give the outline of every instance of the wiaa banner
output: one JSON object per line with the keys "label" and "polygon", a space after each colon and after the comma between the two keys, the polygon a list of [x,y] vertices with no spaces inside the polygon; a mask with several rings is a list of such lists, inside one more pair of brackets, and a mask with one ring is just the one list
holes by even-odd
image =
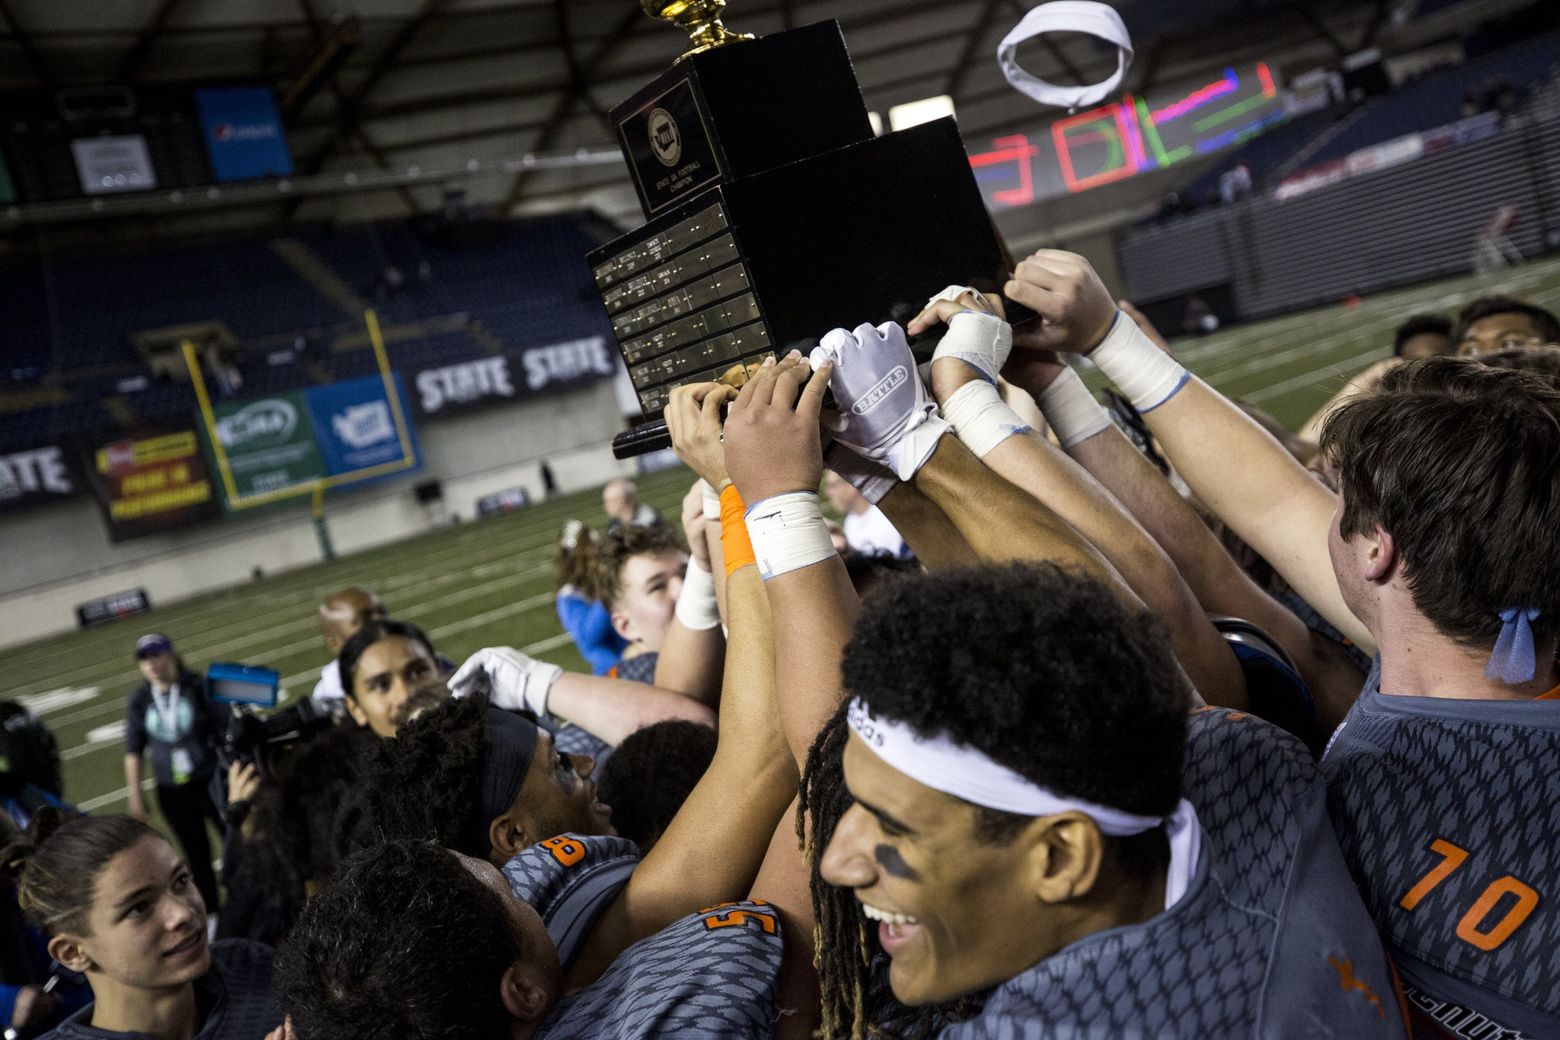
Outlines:
{"label": "wiaa banner", "polygon": [[242,507],[242,500],[314,482],[326,476],[326,468],[316,438],[313,420],[303,392],[294,391],[249,401],[223,402],[213,406],[216,433],[227,465],[227,479],[223,481],[223,503],[228,512]]}
{"label": "wiaa banner", "polygon": [[229,512],[294,501],[327,480],[329,486],[357,485],[416,472],[420,467],[420,452],[404,389],[395,377],[396,397],[392,404],[382,376],[377,375],[249,400],[223,402],[213,406],[217,446],[211,443],[210,431],[202,430],[210,459],[219,475],[223,506]]}
{"label": "wiaa banner", "polygon": [[220,509],[194,430],[186,429],[150,436],[122,439],[103,445],[93,452],[89,477],[105,519],[111,542],[155,534],[220,516]]}

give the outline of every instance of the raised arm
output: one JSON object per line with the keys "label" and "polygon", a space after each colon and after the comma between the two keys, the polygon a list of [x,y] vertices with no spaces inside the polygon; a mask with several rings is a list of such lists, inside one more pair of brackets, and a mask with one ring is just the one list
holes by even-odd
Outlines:
{"label": "raised arm", "polygon": [[703,490],[706,485],[701,477],[683,499],[681,519],[690,554],[688,567],[673,619],[660,652],[654,677],[656,686],[682,694],[712,708],[719,702],[725,646],[717,597],[717,585],[705,532]]}
{"label": "raised arm", "polygon": [[1004,290],[1008,297],[1033,308],[1047,320],[1031,328],[1015,347],[1087,353],[1135,404],[1183,479],[1206,505],[1281,573],[1293,588],[1337,628],[1367,651],[1375,646],[1370,634],[1343,601],[1331,563],[1327,538],[1338,498],[1306,472],[1273,438],[1235,406],[1150,343],[1132,321],[1122,315],[1086,261],[1073,254],[1043,249],[1021,264]]}
{"label": "raised arm", "polygon": [[[571,973],[571,983],[583,983],[600,973],[622,949],[684,915],[719,902],[746,898],[774,835],[794,797],[799,774],[778,722],[774,660],[775,646],[768,602],[755,567],[748,563],[727,576],[726,593],[730,624],[719,717],[720,736],[713,762],[593,933],[582,965]],[[718,445],[719,413],[727,390],[691,389],[694,421],[706,432],[713,427]],[[669,421],[676,444],[679,426]]]}
{"label": "raised arm", "polygon": [[536,659],[508,647],[487,647],[476,652],[449,678],[448,685],[455,697],[464,697],[480,690],[488,693],[491,705],[508,710],[527,710],[541,718],[549,717],[576,724],[597,738],[614,746],[639,729],[661,721],[680,719],[712,726],[716,720],[713,710],[678,693],[647,684],[617,678],[564,671],[560,666]]}
{"label": "raised arm", "polygon": [[1207,702],[1239,708],[1247,707],[1246,684],[1235,655],[1207,617],[1173,561],[1109,491],[1041,435],[1030,429],[999,396],[994,380],[1004,363],[1010,331],[999,316],[980,308],[983,300],[968,294],[957,301],[938,300],[911,325],[912,330],[947,321],[950,327],[932,363],[933,393],[958,436],[992,471],[1033,496],[1098,549],[1139,597],[1169,627],[1174,653]]}
{"label": "raised arm", "polygon": [[1351,706],[1361,687],[1362,675],[1339,646],[1307,627],[1295,614],[1261,588],[1246,574],[1200,517],[1160,471],[1114,425],[1074,371],[1047,352],[1015,351],[1004,372],[1029,389],[1042,403],[1065,450],[1111,491],[1167,552],[1207,613],[1242,618],[1265,630],[1290,655],[1316,701],[1321,721],[1331,729]]}

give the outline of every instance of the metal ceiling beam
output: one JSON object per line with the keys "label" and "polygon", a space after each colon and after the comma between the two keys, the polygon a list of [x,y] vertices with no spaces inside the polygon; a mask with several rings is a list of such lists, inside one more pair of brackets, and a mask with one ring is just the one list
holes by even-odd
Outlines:
{"label": "metal ceiling beam", "polygon": [[1298,12],[1311,28],[1330,45],[1339,57],[1345,57],[1351,52],[1346,44],[1337,36],[1316,11],[1310,1],[1299,5]]}
{"label": "metal ceiling beam", "polygon": [[31,67],[38,80],[45,85],[52,86],[56,83],[54,75],[36,48],[32,37],[16,18],[9,5],[8,0],[0,0],[0,20],[4,21],[24,58]]}
{"label": "metal ceiling beam", "polygon": [[337,73],[360,41],[360,24],[354,16],[334,25],[330,34],[325,36],[317,23],[311,28],[315,42],[315,53],[303,71],[292,82],[280,100],[281,113],[288,123],[325,85],[330,84],[339,91]]}
{"label": "metal ceiling beam", "polygon": [[978,17],[967,33],[964,45],[945,83],[943,93],[956,100],[972,67],[976,54],[990,24],[996,17],[997,9],[1004,0],[987,0]]}
{"label": "metal ceiling beam", "polygon": [[[569,90],[572,84],[571,80],[563,79],[521,86],[492,86],[445,95],[408,99],[364,108],[358,115],[362,122],[438,111],[461,106],[538,97]],[[904,17],[946,9],[947,0],[926,0],[859,23],[852,28],[853,32],[871,29]],[[645,81],[669,67],[672,58],[668,56],[610,72],[610,82],[628,80],[637,83]],[[909,42],[875,49],[853,48],[851,54],[856,62],[892,56],[906,50],[932,45],[937,41],[927,38],[918,38]],[[307,126],[324,125],[325,119],[311,119],[301,124]],[[602,46],[610,39],[610,35],[598,39]],[[643,19],[643,15],[635,12],[637,17]]]}
{"label": "metal ceiling beam", "polygon": [[[564,50],[569,71],[569,84],[563,97],[557,102],[532,147],[532,151],[544,151],[551,148],[576,103],[589,96],[589,84],[596,71],[620,44],[629,38],[640,23],[646,20],[643,11],[627,6],[613,28],[584,62],[579,62],[570,45],[566,43]],[[519,201],[531,176],[529,171],[521,171],[514,177],[502,208],[506,212],[513,209]],[[570,37],[566,7],[568,0],[555,0],[555,13],[560,37],[567,41]],[[604,122],[610,123],[599,110]]]}
{"label": "metal ceiling beam", "polygon": [[116,78],[119,82],[127,82],[131,80],[143,61],[151,47],[172,15],[180,0],[163,0],[123,57],[117,69]]}
{"label": "metal ceiling beam", "polygon": [[400,55],[429,21],[449,4],[451,0],[426,0],[416,15],[404,22],[381,51],[354,92],[345,98],[338,109],[341,131],[333,135],[313,154],[303,164],[306,173],[317,173],[344,140],[360,123],[360,114],[365,102],[384,77],[391,71]]}
{"label": "metal ceiling beam", "polygon": [[[350,104],[336,74],[336,66],[320,70],[314,77],[314,87],[309,91],[317,90],[319,85],[327,83],[335,99],[338,119],[338,128],[321,149],[322,154],[334,143],[346,138],[356,139],[374,164],[383,170],[390,170],[390,164],[383,151],[370,136],[365,128],[350,116]],[[299,8],[304,17],[319,55],[326,55],[335,33],[328,39],[312,0],[298,0]],[[401,184],[395,190],[409,214],[415,215],[421,211],[415,196],[407,186]],[[291,201],[284,210],[283,219],[290,220],[302,206],[304,199],[300,196]],[[305,76],[314,70],[317,62],[312,62]],[[308,97],[295,102],[300,106]],[[319,173],[317,168],[307,173]]]}

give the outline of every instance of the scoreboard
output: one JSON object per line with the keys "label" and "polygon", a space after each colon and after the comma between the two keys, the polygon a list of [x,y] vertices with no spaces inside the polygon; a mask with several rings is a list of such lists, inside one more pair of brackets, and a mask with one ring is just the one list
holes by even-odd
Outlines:
{"label": "scoreboard", "polygon": [[971,162],[988,205],[994,210],[1024,205],[1041,199],[1083,191],[1234,146],[1287,119],[1284,100],[1266,63],[1226,68],[1216,78],[1175,91],[1155,91],[1146,96],[1127,94],[1117,101],[1061,118],[1033,132],[1009,134],[983,142],[969,141]]}

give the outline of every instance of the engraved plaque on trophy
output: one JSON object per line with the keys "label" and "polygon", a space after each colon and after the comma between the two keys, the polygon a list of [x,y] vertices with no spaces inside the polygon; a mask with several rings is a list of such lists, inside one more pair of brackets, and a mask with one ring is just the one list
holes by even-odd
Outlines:
{"label": "engraved plaque on trophy", "polygon": [[642,0],[647,12],[688,28],[696,48],[612,112],[649,223],[589,253],[588,259],[647,423],[615,438],[614,454],[625,458],[669,445],[661,412],[674,387],[721,377],[768,356],[811,347],[831,328],[912,318],[930,296],[954,282],[997,293],[1010,271],[952,118],[874,138],[838,24],[827,22],[754,40],[734,35],[719,22],[726,0]]}

